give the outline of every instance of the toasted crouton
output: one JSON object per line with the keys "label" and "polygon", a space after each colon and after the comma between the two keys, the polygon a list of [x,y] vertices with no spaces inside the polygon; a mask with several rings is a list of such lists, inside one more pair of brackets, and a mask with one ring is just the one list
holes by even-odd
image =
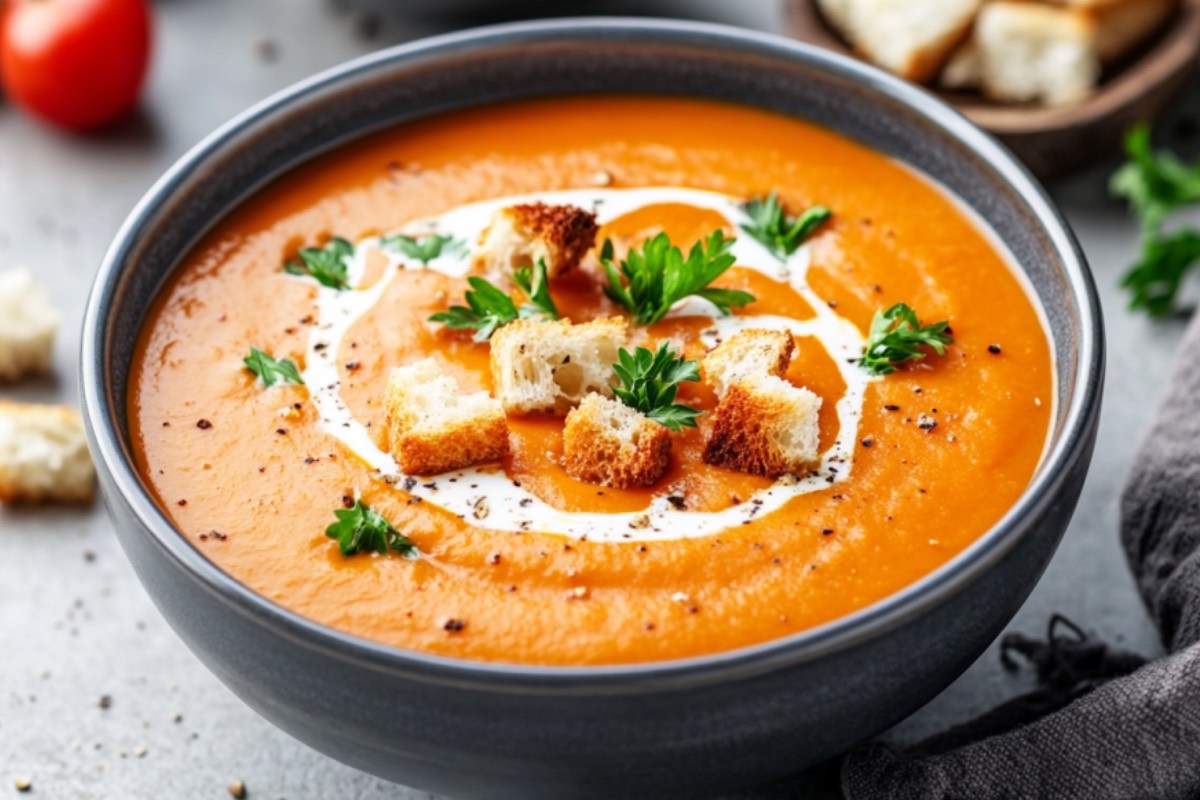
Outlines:
{"label": "toasted crouton", "polygon": [[904,2],[900,0],[818,0],[823,16],[867,59],[908,80],[925,82],[937,75],[953,51],[967,36],[984,0],[926,0],[922,2]]}
{"label": "toasted crouton", "polygon": [[981,56],[981,82],[985,95],[997,100],[1022,102],[1039,101],[1052,105],[1070,104],[1084,100],[1093,92],[1102,70],[1095,46],[1096,20],[1084,11],[1016,2],[993,2],[984,7],[977,20],[975,38]]}
{"label": "toasted crouton", "polygon": [[44,502],[87,503],[92,502],[95,472],[87,447],[81,419],[77,412],[65,406],[47,406],[0,401],[0,503],[39,503]]}
{"label": "toasted crouton", "polygon": [[505,415],[499,402],[483,392],[464,395],[453,377],[443,374],[433,358],[391,370],[386,391],[386,407],[391,452],[405,473],[420,475],[436,474],[502,458],[508,450],[508,429]]}
{"label": "toasted crouton", "polygon": [[972,37],[962,44],[951,56],[941,74],[940,83],[944,88],[965,90],[970,89],[979,89],[982,81],[982,61],[979,49]]}
{"label": "toasted crouton", "polygon": [[772,477],[799,472],[814,465],[819,459],[819,437],[818,414],[823,400],[809,390],[796,387],[779,377],[769,376],[733,384],[713,412],[713,428],[705,447],[704,458],[706,463],[748,473]]}
{"label": "toasted crouton", "polygon": [[534,266],[539,260],[545,263],[548,277],[554,278],[575,268],[593,245],[598,228],[596,214],[575,206],[534,203],[510,206],[497,211],[480,238],[478,254],[480,266],[485,273],[497,276],[508,276],[517,268]]}
{"label": "toasted crouton", "polygon": [[592,393],[567,415],[563,433],[564,455],[563,463],[567,473],[576,479],[605,486],[621,488],[652,485],[661,477],[668,465],[671,438],[666,427],[651,420],[640,412],[616,400]]}
{"label": "toasted crouton", "polygon": [[730,386],[746,379],[768,375],[783,376],[788,368],[794,349],[794,342],[789,332],[763,329],[747,329],[739,332],[722,342],[704,357],[703,363],[705,379],[714,390],[718,397],[723,397]]}
{"label": "toasted crouton", "polygon": [[627,324],[622,318],[614,317],[575,325],[566,320],[552,321],[519,320],[499,329],[491,339],[491,370],[496,395],[508,413],[525,413],[543,411],[564,414],[593,391],[611,397],[611,384],[615,377],[612,366],[627,336]]}
{"label": "toasted crouton", "polygon": [[0,273],[0,381],[13,381],[27,374],[47,371],[50,366],[54,338],[59,325],[60,315],[50,304],[48,293],[44,287],[35,284],[29,271],[26,268]]}
{"label": "toasted crouton", "polygon": [[1094,49],[1102,62],[1107,63],[1117,60],[1141,44],[1163,25],[1177,7],[1177,0],[1076,0],[1076,5],[1086,5],[1096,22]]}

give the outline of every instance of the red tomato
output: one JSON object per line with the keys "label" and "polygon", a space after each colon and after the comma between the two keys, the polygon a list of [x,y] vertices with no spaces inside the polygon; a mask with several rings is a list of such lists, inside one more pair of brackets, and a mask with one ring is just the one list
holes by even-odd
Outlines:
{"label": "red tomato", "polygon": [[0,19],[0,80],[12,101],[47,121],[76,130],[95,128],[125,113],[136,103],[149,60],[151,33],[149,8],[146,0],[6,0]]}

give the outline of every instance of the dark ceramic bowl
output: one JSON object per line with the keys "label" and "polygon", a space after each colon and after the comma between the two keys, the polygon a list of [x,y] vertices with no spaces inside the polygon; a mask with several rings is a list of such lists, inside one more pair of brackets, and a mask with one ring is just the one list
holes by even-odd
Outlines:
{"label": "dark ceramic bowl", "polygon": [[[141,580],[170,623],[210,669],[252,707],[292,735],[341,761],[400,783],[462,797],[653,797],[708,794],[779,777],[833,756],[909,715],[959,675],[1000,632],[1035,584],[1064,532],[1083,483],[1096,428],[1103,363],[1101,318],[1091,278],[1076,242],[1045,195],[1006,151],[932,96],[854,61],[783,39],[724,27],[673,22],[586,20],[509,25],[436,38],[378,53],[315,77],[257,106],[214,133],[165,174],[126,221],[99,272],[85,317],[81,379],[89,438],[119,537]],[[776,641],[702,658],[614,667],[547,668],[466,662],[395,649],[315,624],[249,591],[180,537],[134,469],[125,411],[133,343],[156,293],[190,247],[225,213],[287,170],[372,131],[445,111],[527,96],[599,92],[659,93],[733,100],[817,121],[916,167],[943,183],[979,213],[1013,250],[1045,308],[1053,332],[1058,396],[1051,445],[1044,462],[1021,499],[995,527],[941,569],[882,602],[824,626]]]}

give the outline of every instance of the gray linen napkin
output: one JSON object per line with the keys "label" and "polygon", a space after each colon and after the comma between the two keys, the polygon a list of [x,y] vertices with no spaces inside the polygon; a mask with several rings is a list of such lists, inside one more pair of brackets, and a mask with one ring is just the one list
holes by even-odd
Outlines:
{"label": "gray linen napkin", "polygon": [[1087,640],[1078,630],[1063,636],[1061,619],[1052,623],[1049,641],[1043,644],[1018,636],[1005,637],[1001,653],[1023,653],[1036,665],[1044,687],[979,719],[900,754],[878,744],[850,753],[842,764],[842,786],[849,800],[988,800],[992,798],[1052,798],[1064,800],[1193,800],[1200,797],[1200,317],[1198,313],[1185,336],[1168,394],[1134,463],[1122,497],[1121,536],[1128,562],[1169,654],[1143,666],[1141,659]]}

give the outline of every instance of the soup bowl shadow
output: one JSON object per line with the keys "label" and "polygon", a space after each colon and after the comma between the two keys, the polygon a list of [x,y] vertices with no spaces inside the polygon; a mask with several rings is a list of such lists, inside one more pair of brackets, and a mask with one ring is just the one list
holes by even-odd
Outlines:
{"label": "soup bowl shadow", "polygon": [[[778,778],[834,756],[912,713],[958,676],[1001,631],[1037,582],[1067,525],[1084,480],[1096,431],[1103,366],[1102,322],[1092,279],[1075,239],[1041,189],[1001,146],[927,93],[852,60],[777,37],[706,24],[618,19],[520,23],[454,34],[385,50],[314,77],[261,103],[212,134],[165,174],[129,216],[101,265],[86,312],[80,371],[88,435],[117,533],[141,581],[170,624],[205,664],[250,706],[294,737],[347,764],[403,784],[460,797],[653,797],[710,795]],[[434,114],[512,99],[614,92],[692,96],[747,104],[815,121],[901,160],[941,182],[993,228],[1014,254],[1045,310],[1053,341],[1058,398],[1047,455],[1026,491],[998,524],[939,570],[885,600],[821,627],[764,644],[700,658],[627,666],[554,668],[468,662],[391,648],[316,624],[252,592],[210,562],[179,534],[138,475],[125,412],[135,341],[156,294],[187,252],[223,215],[287,170],[369,133]]]}

